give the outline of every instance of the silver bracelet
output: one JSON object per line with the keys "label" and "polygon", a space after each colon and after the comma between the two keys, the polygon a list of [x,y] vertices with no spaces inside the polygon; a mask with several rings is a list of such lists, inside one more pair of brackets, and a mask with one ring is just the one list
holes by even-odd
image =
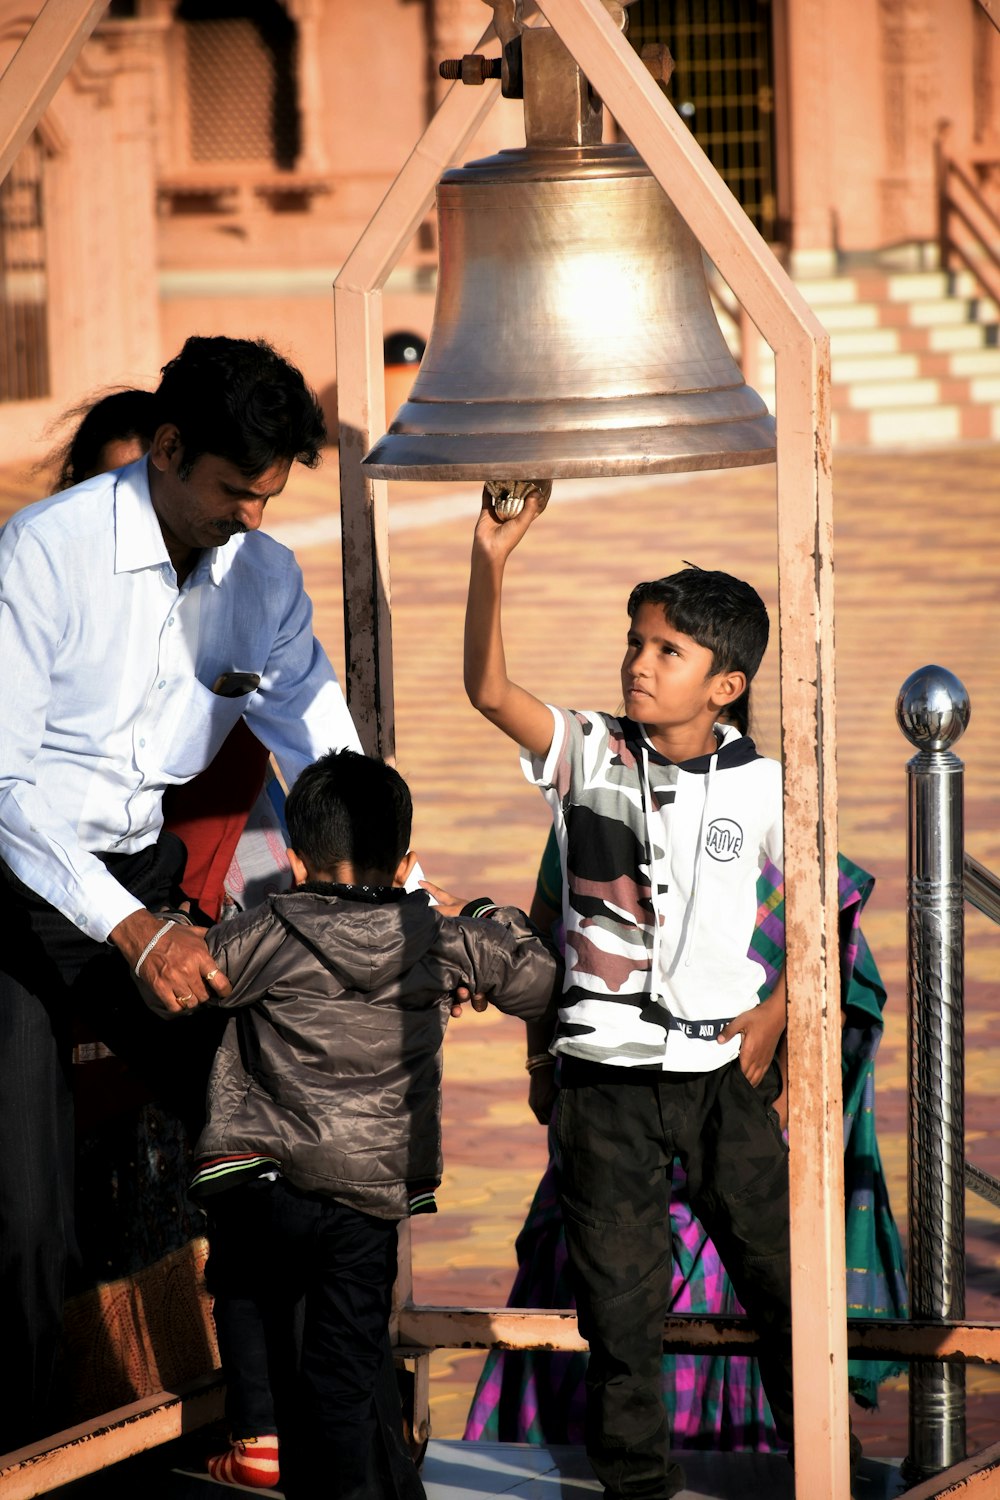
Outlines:
{"label": "silver bracelet", "polygon": [[142,951],[134,967],[134,974],[138,978],[142,965],[149,954],[164,935],[168,929],[177,925],[176,921],[168,918],[160,927]]}

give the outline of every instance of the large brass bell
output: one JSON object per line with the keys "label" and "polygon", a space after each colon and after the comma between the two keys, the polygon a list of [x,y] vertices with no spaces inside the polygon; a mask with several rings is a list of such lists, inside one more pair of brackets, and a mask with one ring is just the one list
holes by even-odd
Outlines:
{"label": "large brass bell", "polygon": [[[445,174],[438,186],[439,276],[433,328],[410,396],[363,463],[373,478],[477,481],[509,475],[546,479],[724,467],[773,461],[775,448],[774,422],[760,396],[747,386],[726,344],[711,304],[698,242],[632,146],[606,143],[587,121],[568,145],[564,119],[553,129],[544,112],[551,111],[551,66],[574,66],[556,37],[525,31],[524,81],[527,147],[475,161]],[[544,50],[533,117],[528,44]],[[583,79],[575,116],[590,107]]]}

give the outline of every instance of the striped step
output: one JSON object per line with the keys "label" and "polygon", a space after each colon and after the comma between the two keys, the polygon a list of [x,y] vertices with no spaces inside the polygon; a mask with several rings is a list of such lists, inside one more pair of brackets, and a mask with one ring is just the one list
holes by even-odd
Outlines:
{"label": "striped step", "polygon": [[872,326],[859,329],[831,330],[831,352],[834,357],[908,353],[925,351],[945,353],[955,351],[979,352],[984,349],[996,351],[1000,348],[995,337],[996,330],[977,323],[956,323],[937,326],[911,327],[900,325],[893,327]]}
{"label": "striped step", "polygon": [[938,442],[977,441],[1000,441],[1000,406],[967,406],[947,405],[930,409],[912,408],[872,411],[851,410],[834,412],[832,418],[832,438],[835,445],[870,446],[923,445]]}
{"label": "striped step", "polygon": [[[954,277],[935,271],[881,273],[874,269],[856,273],[799,279],[798,286],[831,336],[833,442],[862,445],[886,445],[1000,439],[1000,319],[990,299],[978,297],[969,276]],[[761,342],[757,352],[755,385],[774,412],[774,365],[770,350]]]}
{"label": "striped step", "polygon": [[940,380],[963,378],[995,378],[1000,376],[1000,348],[981,348],[973,351],[915,352],[886,355],[858,355],[851,357],[841,357],[834,351],[832,362],[832,377],[835,384]]}

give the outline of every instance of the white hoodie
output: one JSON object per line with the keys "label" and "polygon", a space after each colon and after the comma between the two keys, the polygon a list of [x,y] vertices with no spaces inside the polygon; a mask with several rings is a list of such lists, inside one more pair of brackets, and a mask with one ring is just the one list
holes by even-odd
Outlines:
{"label": "white hoodie", "polygon": [[624,1066],[692,1072],[715,1070],[739,1054],[740,1037],[721,1045],[715,1039],[723,1024],[756,1004],[765,971],[748,953],[757,913],[756,880],[766,858],[782,865],[782,773],[779,763],[759,756],[751,740],[730,726],[717,725],[717,752],[676,766],[652,747],[641,727],[626,718],[552,708],[556,731],[545,759],[521,753],[525,776],[543,790],[551,807],[562,860],[567,979],[553,1051],[585,1059]]}

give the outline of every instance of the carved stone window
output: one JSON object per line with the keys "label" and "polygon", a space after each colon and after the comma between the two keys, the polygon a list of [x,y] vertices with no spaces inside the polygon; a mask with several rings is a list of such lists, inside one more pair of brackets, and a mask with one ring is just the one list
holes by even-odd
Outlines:
{"label": "carved stone window", "polygon": [[190,164],[229,163],[266,163],[282,172],[295,169],[302,147],[297,82],[298,29],[278,0],[247,0],[242,5],[231,0],[183,0],[176,13],[183,26],[188,107],[188,151]]}

